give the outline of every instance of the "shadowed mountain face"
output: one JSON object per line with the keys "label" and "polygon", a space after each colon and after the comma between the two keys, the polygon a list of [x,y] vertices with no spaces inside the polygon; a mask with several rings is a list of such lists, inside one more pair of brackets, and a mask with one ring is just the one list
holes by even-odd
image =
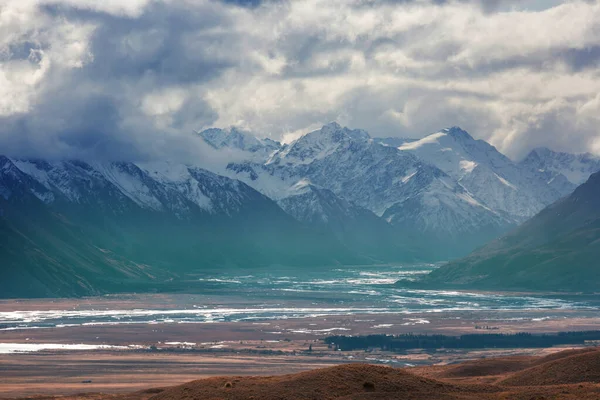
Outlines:
{"label": "shadowed mountain face", "polygon": [[401,237],[393,226],[369,210],[342,199],[329,190],[301,181],[293,187],[288,196],[278,201],[283,210],[298,220],[321,232],[331,234],[349,247],[371,258],[387,261],[412,260],[422,258],[425,251],[407,237]]}
{"label": "shadowed mountain face", "polygon": [[116,164],[96,166],[74,161],[50,164],[40,161],[19,161],[1,157],[0,162],[0,249],[0,291],[3,297],[28,297],[86,295],[117,291],[161,290],[161,282],[170,278],[181,279],[193,272],[224,267],[248,268],[280,264],[294,266],[330,265],[338,263],[360,263],[366,260],[334,238],[301,224],[288,215],[274,202],[243,183],[199,169],[186,168],[176,171],[153,168],[142,169],[134,164]]}
{"label": "shadowed mountain face", "polygon": [[472,287],[492,289],[580,291],[596,292],[600,283],[600,269],[597,268],[600,255],[600,173],[595,173],[569,196],[546,208],[537,215],[509,234],[476,251],[467,257],[450,263],[438,269],[425,278],[424,284]]}

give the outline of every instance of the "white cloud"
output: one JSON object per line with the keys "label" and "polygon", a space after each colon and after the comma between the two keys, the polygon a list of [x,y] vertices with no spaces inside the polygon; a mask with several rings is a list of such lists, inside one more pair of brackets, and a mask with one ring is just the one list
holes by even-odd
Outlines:
{"label": "white cloud", "polygon": [[255,7],[240,7],[230,2],[173,0],[94,1],[88,0],[5,0],[0,8],[0,103],[0,119],[5,118],[0,134],[0,145],[13,152],[22,152],[24,144],[45,150],[51,142],[61,151],[106,143],[141,154],[161,152],[146,145],[148,135],[163,144],[162,152],[183,144],[193,128],[237,125],[261,134],[287,140],[331,120],[368,130],[376,136],[420,136],[449,125],[458,125],[491,142],[513,157],[520,157],[532,147],[544,145],[567,151],[599,151],[598,95],[600,87],[600,3],[581,0],[542,2],[534,0],[520,1],[415,0],[411,1],[321,0],[266,1]]}

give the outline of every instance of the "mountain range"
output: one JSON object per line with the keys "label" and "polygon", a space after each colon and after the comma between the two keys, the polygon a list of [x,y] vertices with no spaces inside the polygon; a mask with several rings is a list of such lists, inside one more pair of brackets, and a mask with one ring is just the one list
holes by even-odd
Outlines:
{"label": "mountain range", "polygon": [[210,167],[171,162],[99,162],[92,160],[49,160],[0,157],[0,261],[0,292],[5,297],[82,295],[125,290],[165,290],[164,282],[178,282],[193,278],[194,274],[207,269],[269,267],[274,265],[303,267],[409,261],[433,261],[463,256],[479,246],[506,233],[553,202],[570,194],[583,178],[600,168],[600,160],[590,155],[571,155],[538,148],[520,163],[513,162],[484,141],[476,140],[459,128],[445,129],[421,139],[373,138],[365,131],[349,129],[332,122],[287,144],[259,138],[238,129],[211,129],[196,133],[198,139],[206,143],[227,162]]}
{"label": "mountain range", "polygon": [[546,148],[537,148],[530,152],[526,158],[518,164],[531,171],[536,171],[546,177],[547,181],[554,185],[556,181],[563,182],[566,180],[572,184],[579,185],[583,184],[593,172],[600,171],[600,157],[594,155],[590,153],[574,154],[559,152],[555,152]]}
{"label": "mountain range", "polygon": [[[562,162],[560,154],[546,150],[546,162],[554,166],[551,174],[530,162],[515,163],[485,141],[475,139],[458,127],[443,130],[420,139],[372,138],[364,130],[353,130],[331,123],[288,144],[277,146],[272,140],[260,147],[251,135],[234,129],[205,131],[199,134],[216,148],[234,148],[248,153],[245,161],[231,163],[218,173],[240,180],[278,202],[282,208],[302,222],[314,222],[316,212],[321,222],[328,221],[327,207],[320,206],[319,199],[313,198],[310,203],[298,204],[298,188],[328,190],[330,199],[334,196],[383,220],[391,227],[397,240],[421,259],[428,260],[450,259],[464,255],[522,223],[548,205],[572,192],[579,183],[569,180],[561,171],[568,175],[573,163]],[[581,176],[588,176],[600,166],[591,162],[581,169]]]}

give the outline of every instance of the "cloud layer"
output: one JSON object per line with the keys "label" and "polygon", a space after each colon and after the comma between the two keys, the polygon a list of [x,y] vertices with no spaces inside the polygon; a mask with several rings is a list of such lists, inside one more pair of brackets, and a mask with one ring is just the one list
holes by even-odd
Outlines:
{"label": "cloud layer", "polygon": [[225,127],[235,125],[275,139],[288,139],[333,120],[349,126],[368,130],[374,136],[419,137],[447,126],[458,125],[487,140],[512,157],[519,158],[535,146],[547,146],[559,150],[600,152],[600,3],[596,1],[482,0],[305,0],[299,1],[119,0],[0,0],[0,147],[3,153],[20,156],[68,157],[85,156],[120,159],[175,158],[195,157],[203,151],[192,131],[211,126]]}

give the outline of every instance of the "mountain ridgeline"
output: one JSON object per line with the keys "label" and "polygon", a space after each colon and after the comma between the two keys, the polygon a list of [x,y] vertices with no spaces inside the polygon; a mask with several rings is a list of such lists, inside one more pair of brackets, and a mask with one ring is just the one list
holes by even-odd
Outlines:
{"label": "mountain ridgeline", "polygon": [[[236,147],[248,154],[246,161],[231,163],[219,173],[241,180],[279,203],[283,209],[303,222],[318,223],[339,232],[339,226],[330,223],[330,209],[318,198],[298,204],[306,192],[317,188],[341,199],[357,210],[374,214],[391,228],[395,246],[416,255],[419,260],[443,260],[462,256],[515,227],[549,204],[570,193],[577,185],[558,176],[551,182],[538,169],[515,163],[484,141],[476,140],[459,128],[446,129],[419,140],[399,140],[371,138],[366,131],[353,130],[331,123],[288,144],[273,148],[273,141],[266,142],[269,151],[264,151],[248,134],[232,129],[199,134],[217,149]],[[352,230],[360,242],[373,237],[374,233]],[[352,214],[347,206],[346,213]]]}
{"label": "mountain ridgeline", "polygon": [[174,290],[183,288],[198,272],[228,268],[268,268],[276,266],[307,268],[322,266],[441,260],[460,257],[509,231],[550,204],[567,195],[600,164],[592,155],[575,156],[538,149],[520,163],[514,163],[486,142],[474,139],[460,128],[445,129],[421,139],[372,139],[366,131],[349,129],[333,123],[284,145],[269,139],[261,139],[235,129],[208,129],[197,136],[227,161],[208,170],[195,165],[167,162],[95,162],[91,160],[51,161],[0,157],[0,297],[79,296],[112,292]]}

